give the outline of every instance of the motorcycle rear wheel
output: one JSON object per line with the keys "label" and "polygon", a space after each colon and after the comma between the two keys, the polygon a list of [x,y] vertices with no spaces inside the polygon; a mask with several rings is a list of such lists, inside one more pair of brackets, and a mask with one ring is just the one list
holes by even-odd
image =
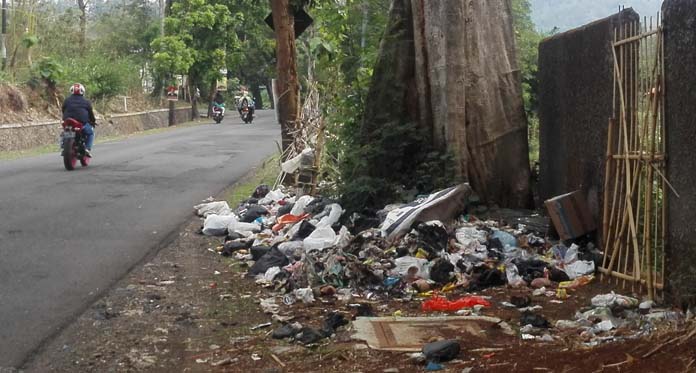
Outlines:
{"label": "motorcycle rear wheel", "polygon": [[74,139],[66,139],[63,144],[63,155],[64,167],[69,171],[74,170],[77,163],[77,159],[74,144]]}

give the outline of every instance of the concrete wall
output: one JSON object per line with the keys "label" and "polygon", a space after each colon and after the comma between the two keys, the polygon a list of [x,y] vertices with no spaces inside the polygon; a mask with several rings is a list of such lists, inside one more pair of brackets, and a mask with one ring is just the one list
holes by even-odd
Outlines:
{"label": "concrete wall", "polygon": [[[60,121],[49,121],[47,122],[0,125],[0,151],[8,151],[23,150],[45,145],[58,144],[58,138],[61,131]],[[146,112],[114,115],[100,121],[96,130],[97,137],[108,136],[125,135],[145,130],[168,127],[168,109],[163,109]],[[190,108],[178,108],[176,112],[176,123],[184,123],[190,121]]]}
{"label": "concrete wall", "polygon": [[667,0],[663,3],[665,52],[665,114],[667,133],[668,179],[682,198],[678,198],[670,193],[668,201],[668,253],[667,257],[668,283],[668,294],[672,300],[678,304],[686,303],[696,306],[696,171],[696,73],[696,2],[692,0]]}
{"label": "concrete wall", "polygon": [[621,13],[543,40],[539,47],[540,182],[539,189],[540,196],[543,200],[578,189],[583,191],[588,203],[590,211],[598,226],[601,218],[602,198],[608,123],[612,116],[613,84],[613,61],[611,45],[614,33],[614,26],[629,20],[637,19],[638,15],[630,8]]}

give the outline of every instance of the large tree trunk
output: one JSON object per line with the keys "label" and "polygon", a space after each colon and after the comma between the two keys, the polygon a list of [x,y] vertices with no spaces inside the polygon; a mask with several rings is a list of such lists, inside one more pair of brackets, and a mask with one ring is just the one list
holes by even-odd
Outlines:
{"label": "large tree trunk", "polygon": [[294,27],[294,20],[291,15],[288,0],[270,0],[276,37],[276,51],[279,99],[278,100],[278,119],[281,125],[282,150],[284,151],[294,142],[291,133],[295,128],[299,115],[299,85],[297,77],[295,40]]}
{"label": "large tree trunk", "polygon": [[275,103],[273,97],[272,87],[271,84],[271,79],[267,80],[265,86],[266,86],[266,90],[269,98],[270,104],[270,109],[275,109]]}
{"label": "large tree trunk", "polygon": [[191,120],[198,120],[200,117],[197,105],[198,100],[197,87],[198,82],[196,77],[190,75],[188,80],[190,100],[191,100]]}
{"label": "large tree trunk", "polygon": [[258,83],[253,83],[250,88],[250,90],[254,99],[255,103],[257,109],[262,109],[263,107],[263,100],[261,95],[261,91]]}
{"label": "large tree trunk", "polygon": [[213,101],[217,91],[217,80],[212,80],[208,94],[208,105],[207,116],[208,118],[212,117],[212,113]]}
{"label": "large tree trunk", "polygon": [[430,135],[422,138],[423,147],[449,151],[455,158],[455,172],[458,179],[469,182],[483,200],[508,207],[527,207],[531,205],[530,176],[526,119],[523,107],[520,76],[516,61],[510,0],[471,1],[467,0],[432,1],[426,0],[393,0],[388,23],[375,67],[364,117],[359,133],[359,142],[366,147],[391,147],[394,159],[370,160],[366,175],[372,177],[383,177],[398,172],[412,172],[417,166],[418,158],[407,159],[412,148],[398,150],[390,144],[389,134],[384,133],[384,127],[401,129],[413,122]]}
{"label": "large tree trunk", "polygon": [[79,38],[79,42],[80,50],[84,52],[86,43],[86,32],[87,10],[87,6],[88,0],[77,0],[77,4],[80,11],[79,22],[80,31]]}
{"label": "large tree trunk", "polygon": [[485,200],[512,207],[525,207],[531,204],[531,196],[529,184],[530,174],[527,137],[527,124],[523,106],[520,75],[516,60],[510,0],[497,0],[474,2],[458,0],[430,2],[426,0],[412,0],[413,22],[416,59],[416,72],[419,100],[420,125],[431,128],[435,147],[445,147],[453,153],[457,162],[456,171],[459,177],[470,182],[473,188]]}

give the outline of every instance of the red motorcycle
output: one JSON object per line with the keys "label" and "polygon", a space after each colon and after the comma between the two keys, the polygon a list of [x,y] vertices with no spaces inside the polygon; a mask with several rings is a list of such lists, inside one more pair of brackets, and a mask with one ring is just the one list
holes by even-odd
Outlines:
{"label": "red motorcycle", "polygon": [[61,137],[62,156],[66,170],[72,170],[76,167],[78,159],[83,168],[89,165],[91,158],[87,156],[85,144],[85,137],[82,132],[83,126],[84,124],[72,118],[69,118],[64,120],[62,124],[63,130]]}

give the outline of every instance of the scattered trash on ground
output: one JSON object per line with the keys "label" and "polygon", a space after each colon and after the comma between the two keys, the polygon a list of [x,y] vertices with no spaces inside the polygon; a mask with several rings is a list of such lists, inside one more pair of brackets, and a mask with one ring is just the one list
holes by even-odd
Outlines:
{"label": "scattered trash on ground", "polygon": [[[558,339],[571,338],[587,346],[645,336],[660,322],[681,322],[682,315],[633,297],[612,293],[595,295],[589,303],[575,303],[575,293],[594,281],[603,253],[584,235],[594,228],[581,207],[569,216],[562,206],[578,196],[572,194],[547,202],[555,225],[566,224],[562,236],[573,240],[557,241],[550,240],[539,219],[516,217],[517,221],[534,222],[529,226],[520,223],[510,226],[499,220],[479,217],[467,208],[472,191],[466,183],[416,199],[410,204],[386,206],[372,216],[357,214],[345,218],[343,208],[335,201],[323,197],[295,196],[282,189],[272,190],[266,186],[259,186],[252,197],[234,209],[215,201],[195,206],[196,213],[204,219],[200,234],[225,237],[214,251],[246,266],[246,275],[268,292],[258,303],[272,321],[252,327],[252,332],[274,325],[267,337],[307,346],[324,343],[351,322],[352,338],[376,350],[420,352],[420,361],[428,371],[443,369],[443,364],[459,355],[461,346],[488,347],[510,343],[514,339],[538,343],[552,343]],[[329,313],[309,324],[291,321],[297,312],[306,312],[316,305]],[[546,316],[547,307],[562,306],[569,302],[575,305],[575,313],[564,318]],[[506,312],[506,322],[495,316]],[[284,165],[292,169],[295,159]]]}

